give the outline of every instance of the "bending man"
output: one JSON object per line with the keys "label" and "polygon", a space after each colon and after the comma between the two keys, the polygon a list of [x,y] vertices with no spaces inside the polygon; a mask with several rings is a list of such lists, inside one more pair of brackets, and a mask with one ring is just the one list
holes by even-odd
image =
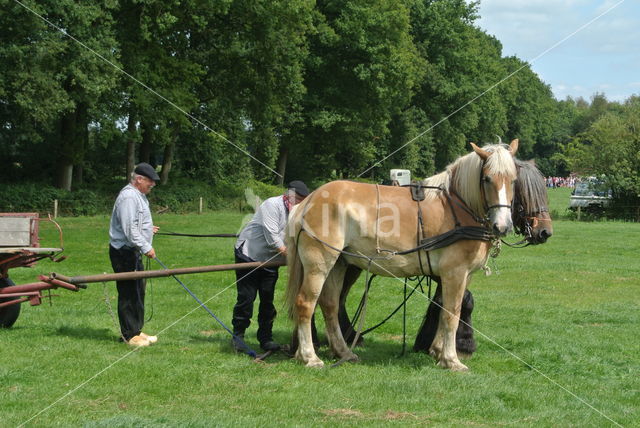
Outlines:
{"label": "bending man", "polygon": [[[301,202],[309,193],[307,186],[301,181],[292,181],[284,195],[273,197],[268,199],[262,203],[250,221],[242,230],[235,245],[235,259],[237,263],[260,261],[284,261],[286,256],[286,248],[284,242],[287,221],[290,209],[295,205]],[[260,297],[257,338],[262,349],[266,351],[275,351],[280,349],[280,345],[273,341],[272,332],[273,322],[277,313],[273,304],[275,285],[278,278],[278,268],[264,268],[251,271],[243,270],[236,270],[237,302],[233,310],[233,323],[234,336],[244,339],[245,330],[250,326],[253,310],[253,306],[258,293]],[[236,351],[242,351],[242,344],[234,339],[233,346]]]}

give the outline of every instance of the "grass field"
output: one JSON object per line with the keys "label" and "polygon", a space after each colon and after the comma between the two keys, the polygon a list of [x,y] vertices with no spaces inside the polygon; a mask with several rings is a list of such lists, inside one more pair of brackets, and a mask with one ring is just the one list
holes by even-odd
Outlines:
{"label": "grass field", "polygon": [[[546,245],[521,249],[503,248],[488,278],[477,272],[471,285],[477,305],[473,315],[479,349],[469,361],[469,373],[453,373],[438,368],[428,355],[409,352],[401,357],[402,320],[399,314],[366,337],[365,346],[356,350],[362,362],[316,371],[278,354],[261,365],[231,351],[229,335],[170,278],[152,280],[147,296],[148,332],[159,334],[158,345],[133,352],[117,341],[118,333],[104,299],[106,292],[115,308],[115,285],[92,284],[78,294],[59,290],[52,306],[24,307],[15,327],[0,331],[0,425],[117,427],[144,426],[385,426],[640,426],[640,347],[637,336],[640,319],[640,224],[616,222],[575,222],[561,220],[554,222],[555,234]],[[59,219],[65,233],[66,261],[60,264],[42,262],[33,268],[11,271],[15,283],[32,282],[38,274],[53,271],[71,275],[111,272],[107,252],[108,216]],[[155,244],[159,258],[171,267],[232,263],[232,240],[157,237]],[[229,324],[235,297],[234,275],[230,272],[183,276],[184,282],[223,320]],[[155,215],[155,221],[163,230],[200,233],[237,232],[242,214],[222,212],[199,215]],[[402,299],[402,282],[392,279],[375,280],[367,312],[367,326],[383,319]],[[408,343],[410,347],[428,302],[424,295],[415,295],[408,303]],[[565,188],[551,190],[551,210],[562,217],[569,196]],[[282,312],[276,320],[275,339],[287,343],[292,328]],[[280,303],[287,272],[282,268],[277,297]],[[254,324],[248,332],[249,345],[257,347]],[[324,346],[319,355],[327,362],[334,362]],[[351,301],[352,306],[361,289],[359,285]]]}

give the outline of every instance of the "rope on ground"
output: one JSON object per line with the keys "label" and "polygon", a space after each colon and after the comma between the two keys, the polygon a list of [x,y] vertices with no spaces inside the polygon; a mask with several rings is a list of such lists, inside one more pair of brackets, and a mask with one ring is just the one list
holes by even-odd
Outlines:
{"label": "rope on ground", "polygon": [[[255,359],[259,355],[247,345],[242,338],[234,334],[231,329],[224,324],[196,295],[178,278],[174,275],[171,275],[183,288],[191,297],[217,321],[233,338],[234,342],[238,343],[244,350],[245,353]],[[168,268],[162,261],[155,257],[155,259],[166,271]]]}

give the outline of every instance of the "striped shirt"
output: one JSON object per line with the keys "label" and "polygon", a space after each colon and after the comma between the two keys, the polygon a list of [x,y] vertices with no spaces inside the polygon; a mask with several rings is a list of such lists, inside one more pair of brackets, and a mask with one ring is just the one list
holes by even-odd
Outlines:
{"label": "striped shirt", "polygon": [[147,253],[152,249],[153,229],[153,224],[149,204],[147,197],[131,184],[127,184],[120,192],[114,204],[110,224],[109,234],[110,236],[110,245],[117,249],[124,247],[138,250],[143,254]]}
{"label": "striped shirt", "polygon": [[252,218],[242,230],[235,245],[236,250],[242,246],[241,252],[249,258],[255,261],[264,261],[271,260],[278,261],[285,260],[283,256],[272,258],[279,254],[277,248],[286,246],[284,242],[288,215],[288,210],[284,203],[283,196],[281,195],[266,200],[262,203]]}

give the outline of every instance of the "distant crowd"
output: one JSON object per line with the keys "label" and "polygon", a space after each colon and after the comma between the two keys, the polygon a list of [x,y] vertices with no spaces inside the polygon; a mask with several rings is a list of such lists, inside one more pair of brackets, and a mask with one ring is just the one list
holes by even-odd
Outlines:
{"label": "distant crowd", "polygon": [[571,187],[571,188],[575,187],[576,182],[576,178],[572,176],[568,177],[546,177],[546,183],[547,187],[551,188],[562,187]]}

